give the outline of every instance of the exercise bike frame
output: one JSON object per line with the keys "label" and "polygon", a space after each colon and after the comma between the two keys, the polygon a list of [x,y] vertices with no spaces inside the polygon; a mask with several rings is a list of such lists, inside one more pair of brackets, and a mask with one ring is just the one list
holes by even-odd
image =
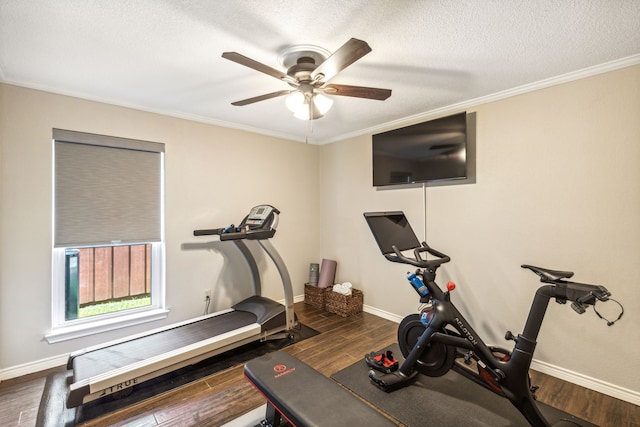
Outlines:
{"label": "exercise bike frame", "polygon": [[[479,378],[471,378],[474,374],[466,376],[505,397],[519,410],[532,426],[550,426],[536,405],[528,374],[536,345],[536,341],[551,297],[561,304],[571,301],[575,311],[582,315],[585,306],[595,304],[596,300],[606,301],[611,293],[602,286],[572,282],[565,280],[573,276],[572,272],[551,270],[527,265],[521,266],[535,272],[545,285],[540,287],[535,294],[523,332],[516,337],[509,331],[504,338],[516,341],[510,356],[499,358],[493,353],[496,349],[487,345],[451,301],[450,289],[443,291],[435,282],[437,267],[451,260],[448,256],[431,248],[424,241],[421,247],[415,249],[413,258],[406,257],[393,245],[395,254],[384,254],[389,261],[413,265],[419,268],[417,274],[422,275],[428,294],[422,291],[421,302],[432,304],[428,319],[423,322],[424,330],[398,370],[392,373],[380,375],[374,371],[369,372],[370,379],[379,387],[388,392],[409,385],[417,374],[416,368],[421,357],[437,343],[443,344],[445,351],[455,351],[457,357],[466,352],[467,362],[472,357],[483,370],[491,375],[491,385]],[[443,371],[432,376],[442,375],[453,367],[453,362]],[[425,252],[437,258],[428,260],[422,256]],[[453,333],[452,328],[458,333]]]}

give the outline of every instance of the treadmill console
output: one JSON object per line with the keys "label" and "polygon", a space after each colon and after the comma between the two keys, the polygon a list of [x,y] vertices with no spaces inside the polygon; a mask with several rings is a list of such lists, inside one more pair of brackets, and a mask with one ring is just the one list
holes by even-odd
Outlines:
{"label": "treadmill console", "polygon": [[266,223],[274,217],[274,213],[277,214],[276,210],[273,206],[267,205],[258,205],[260,206],[253,207],[250,212],[241,225],[241,228],[243,224],[251,229],[263,228],[270,225]]}
{"label": "treadmill console", "polygon": [[259,205],[252,208],[250,212],[242,221],[239,226],[231,225],[224,228],[197,230],[193,232],[195,236],[206,235],[220,235],[220,241],[245,239],[252,240],[268,239],[272,237],[275,233],[278,222],[278,216],[281,211],[270,205]]}

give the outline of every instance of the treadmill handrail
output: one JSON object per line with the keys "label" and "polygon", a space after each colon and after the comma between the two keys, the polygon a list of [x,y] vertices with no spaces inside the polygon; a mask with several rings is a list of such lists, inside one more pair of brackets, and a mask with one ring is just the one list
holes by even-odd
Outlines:
{"label": "treadmill handrail", "polygon": [[281,278],[285,300],[286,329],[291,330],[296,324],[294,309],[294,301],[292,284],[290,276],[286,265],[278,252],[269,240],[259,240],[257,241],[269,256],[275,265]]}

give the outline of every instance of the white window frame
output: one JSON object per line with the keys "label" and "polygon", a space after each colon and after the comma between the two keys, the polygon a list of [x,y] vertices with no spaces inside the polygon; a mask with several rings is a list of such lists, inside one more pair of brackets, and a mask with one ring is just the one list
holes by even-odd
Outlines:
{"label": "white window frame", "polygon": [[[164,208],[165,193],[164,180],[165,169],[164,160],[164,153],[161,153],[161,164],[161,242],[138,242],[142,244],[151,244],[151,304],[147,306],[124,310],[106,314],[70,320],[66,320],[65,315],[66,296],[65,291],[66,260],[65,253],[66,249],[78,247],[52,247],[51,330],[45,334],[45,338],[48,343],[54,343],[105,332],[121,328],[166,318],[169,312],[165,305],[165,261]],[[55,234],[55,196],[52,201],[52,229]],[[52,176],[52,188],[55,192],[55,155],[53,159]],[[55,147],[55,138],[52,145]]]}

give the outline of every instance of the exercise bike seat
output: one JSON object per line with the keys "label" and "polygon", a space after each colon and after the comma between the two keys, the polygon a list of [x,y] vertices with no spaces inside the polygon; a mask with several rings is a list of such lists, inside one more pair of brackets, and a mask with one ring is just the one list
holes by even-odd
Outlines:
{"label": "exercise bike seat", "polygon": [[553,282],[562,279],[566,279],[571,278],[574,274],[573,272],[565,271],[553,270],[524,264],[520,266],[523,268],[529,269],[540,277],[542,282]]}
{"label": "exercise bike seat", "polygon": [[266,397],[268,404],[295,426],[355,426],[359,425],[371,427],[384,426],[393,426],[397,425],[334,381],[326,377],[303,362],[285,352],[277,351],[249,361],[244,368],[245,378]]}

